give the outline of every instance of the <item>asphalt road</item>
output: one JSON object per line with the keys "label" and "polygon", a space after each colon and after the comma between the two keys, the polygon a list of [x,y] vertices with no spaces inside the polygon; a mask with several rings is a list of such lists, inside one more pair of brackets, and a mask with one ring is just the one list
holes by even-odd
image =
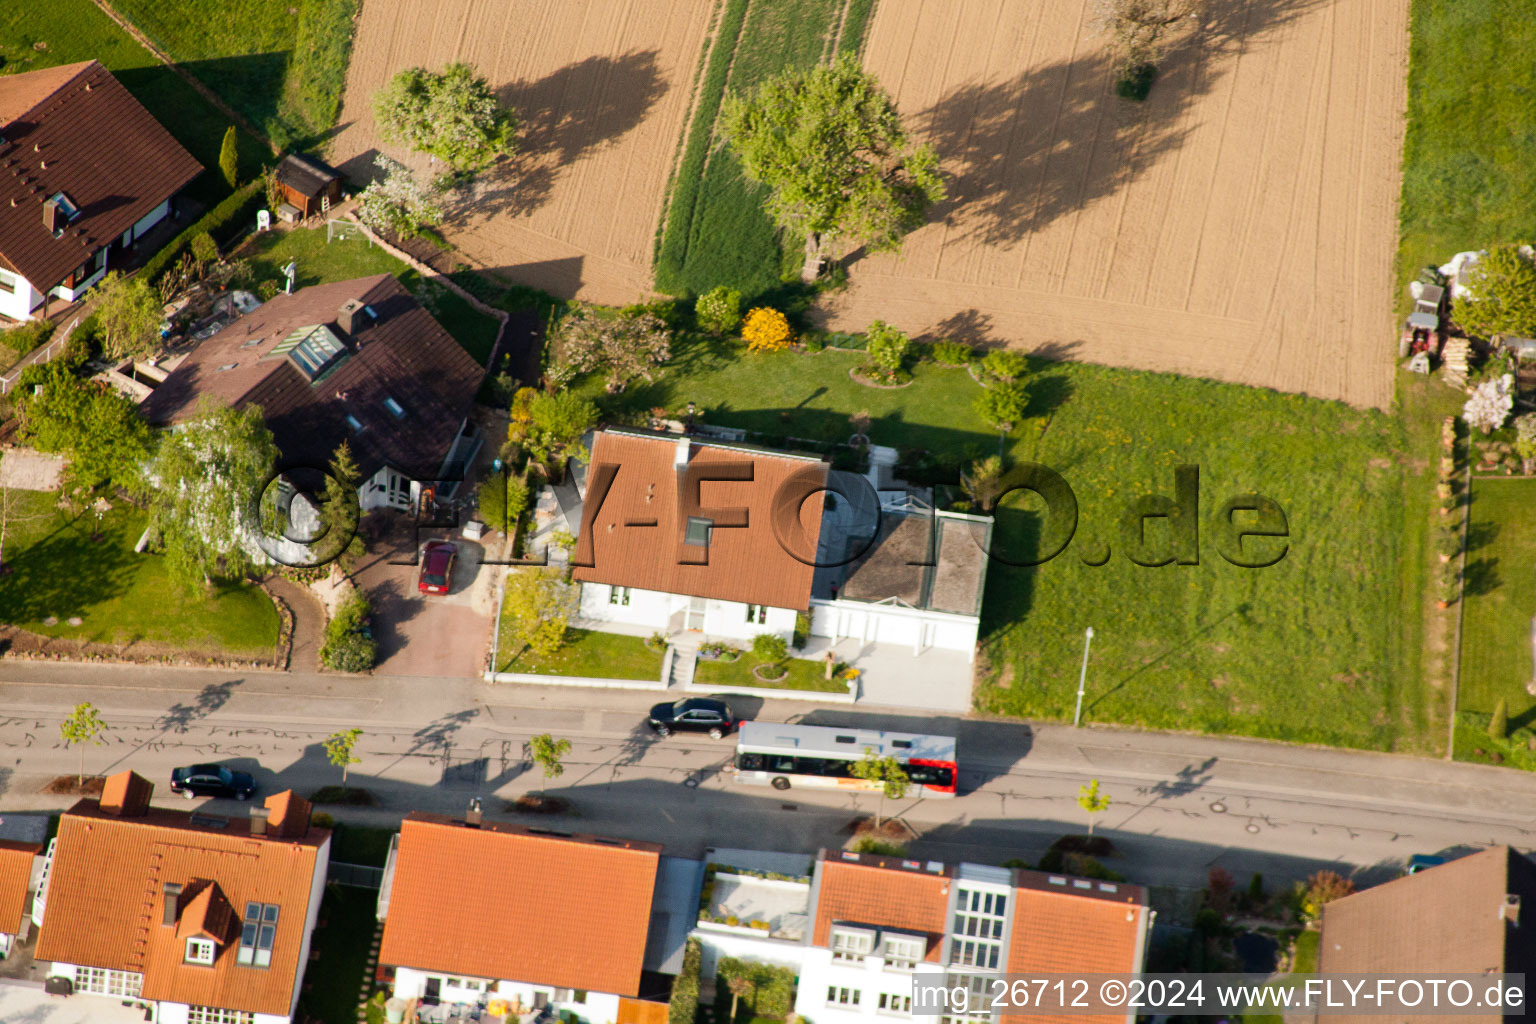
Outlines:
{"label": "asphalt road", "polygon": [[[253,771],[264,793],[292,787],[304,793],[341,780],[320,744],[330,732],[355,725],[364,729],[350,781],[377,794],[380,808],[336,811],[338,818],[387,826],[412,809],[457,813],[476,795],[494,817],[505,800],[547,784],[522,758],[526,738],[545,731],[573,741],[563,776],[548,783],[549,791],[570,798],[576,811],[560,828],[663,842],[671,853],[696,856],[712,845],[808,852],[845,842],[854,819],[877,810],[877,796],[739,785],[726,772],[733,741],[676,736],[658,740],[642,723],[654,695],[552,687],[492,686],[461,679],[278,674],[0,661],[0,809],[60,809],[69,801],[39,792],[51,778],[79,770],[82,751],[62,744],[57,722],[79,700],[96,704],[110,728],[105,745],[83,747],[84,771],[104,774],[130,767],[158,783],[157,802],[181,805],[164,784],[173,766],[212,759]],[[1122,851],[1115,868],[1141,884],[1203,885],[1210,867],[1220,865],[1243,881],[1255,870],[1278,882],[1328,865],[1373,881],[1392,875],[1415,853],[1451,853],[1503,842],[1529,852],[1536,840],[1536,777],[1510,770],[1394,756],[1195,736],[1027,724],[732,698],[745,717],[953,733],[959,740],[962,793],[954,799],[905,800],[888,806],[921,833],[912,855],[953,860],[1037,859],[1054,838],[1087,825],[1075,799],[1080,784],[1097,777],[1114,802],[1096,826]]]}

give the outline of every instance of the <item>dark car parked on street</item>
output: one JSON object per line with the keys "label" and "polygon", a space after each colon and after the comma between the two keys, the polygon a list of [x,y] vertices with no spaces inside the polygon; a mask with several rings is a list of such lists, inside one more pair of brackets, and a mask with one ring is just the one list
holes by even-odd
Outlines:
{"label": "dark car parked on street", "polygon": [[662,737],[674,731],[687,731],[706,732],[713,738],[720,739],[739,724],[726,702],[708,698],[691,698],[655,705],[649,712],[648,725]]}
{"label": "dark car parked on street", "polygon": [[171,775],[171,790],[190,799],[203,796],[222,797],[246,800],[253,794],[255,787],[254,779],[249,773],[214,764],[202,764],[173,769]]}

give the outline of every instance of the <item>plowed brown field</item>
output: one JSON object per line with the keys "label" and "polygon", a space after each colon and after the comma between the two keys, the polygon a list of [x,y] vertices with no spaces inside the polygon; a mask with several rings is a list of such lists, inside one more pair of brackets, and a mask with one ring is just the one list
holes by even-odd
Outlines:
{"label": "plowed brown field", "polygon": [[1393,276],[1407,40],[1407,0],[1220,0],[1201,26],[1188,25],[1144,105],[1118,99],[1087,0],[1048,3],[1013,0],[879,0],[864,59],[939,153],[951,177],[951,197],[934,221],[909,237],[900,253],[856,260],[849,287],[819,311],[833,328],[857,331],[879,317],[918,334],[956,336],[1107,364],[1205,376],[1383,407],[1392,395]]}
{"label": "plowed brown field", "polygon": [[522,117],[522,158],[482,178],[469,201],[455,210],[445,233],[467,257],[486,268],[510,268],[513,279],[560,295],[624,304],[650,292],[653,241],[671,163],[685,125],[692,82],[714,5],[706,0],[365,0],[357,28],[339,132],[330,154],[350,172],[366,175],[379,149],[423,171],[443,170],[381,141],[371,113],[371,96],[398,70],[415,64],[437,70],[452,60],[470,60]]}

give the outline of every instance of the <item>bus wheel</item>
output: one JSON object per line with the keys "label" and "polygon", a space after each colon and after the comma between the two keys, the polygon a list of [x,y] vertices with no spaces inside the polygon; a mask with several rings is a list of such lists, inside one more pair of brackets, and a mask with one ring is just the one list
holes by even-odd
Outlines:
{"label": "bus wheel", "polygon": [[789,789],[791,784],[789,779],[783,776],[779,776],[772,779],[772,787],[779,790],[785,790]]}

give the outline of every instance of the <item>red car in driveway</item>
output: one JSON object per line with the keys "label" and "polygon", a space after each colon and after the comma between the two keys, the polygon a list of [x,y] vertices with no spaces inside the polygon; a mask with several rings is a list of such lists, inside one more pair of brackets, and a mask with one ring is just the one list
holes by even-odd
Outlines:
{"label": "red car in driveway", "polygon": [[444,542],[429,542],[423,549],[421,569],[418,580],[418,588],[420,592],[430,594],[447,594],[451,591],[453,569],[456,561],[457,548],[455,544]]}

